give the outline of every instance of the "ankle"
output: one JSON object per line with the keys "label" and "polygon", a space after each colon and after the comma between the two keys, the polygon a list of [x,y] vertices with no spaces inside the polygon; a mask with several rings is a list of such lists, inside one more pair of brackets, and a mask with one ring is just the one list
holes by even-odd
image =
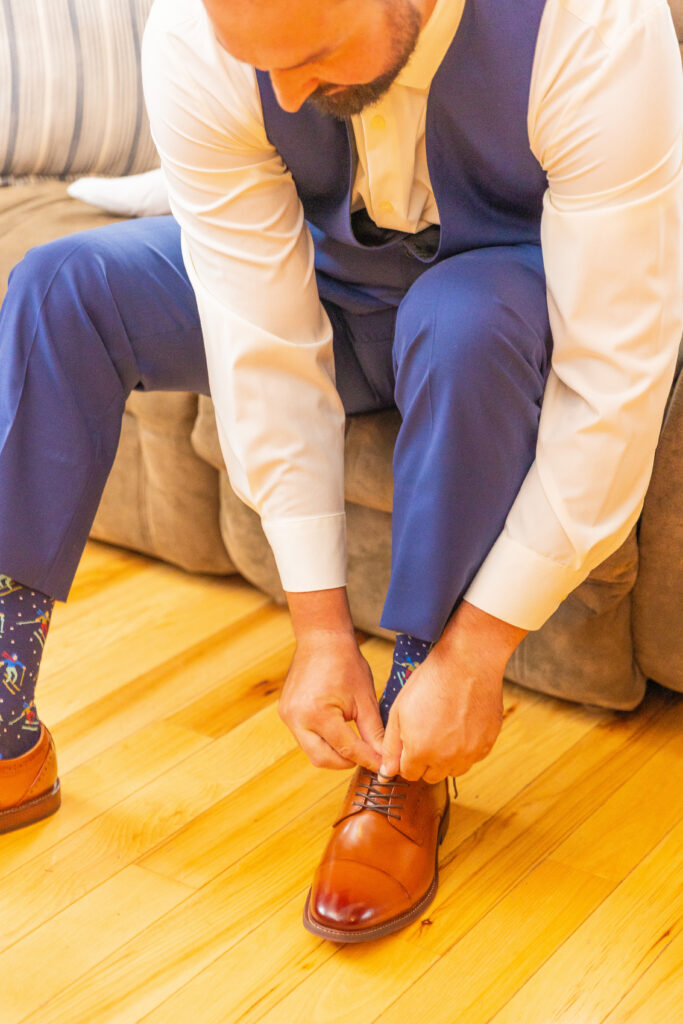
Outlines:
{"label": "ankle", "polygon": [[405,634],[398,634],[396,638],[391,672],[380,701],[380,713],[383,723],[386,727],[391,707],[394,701],[414,670],[426,659],[433,646],[433,642],[424,640]]}
{"label": "ankle", "polygon": [[0,759],[7,760],[19,757],[33,748],[40,738],[41,727],[35,704],[35,688],[54,601],[48,595],[25,586],[10,577],[0,574]]}

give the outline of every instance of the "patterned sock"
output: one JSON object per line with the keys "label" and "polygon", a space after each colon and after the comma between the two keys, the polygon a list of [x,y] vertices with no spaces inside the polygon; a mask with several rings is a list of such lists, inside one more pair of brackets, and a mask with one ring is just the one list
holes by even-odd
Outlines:
{"label": "patterned sock", "polygon": [[52,598],[23,586],[7,576],[0,575],[0,759],[14,758],[26,752],[39,740],[41,726],[37,716],[34,697],[37,677],[54,602]]}
{"label": "patterned sock", "polygon": [[390,709],[396,697],[407,680],[417,666],[424,661],[433,646],[433,642],[425,641],[407,634],[399,633],[396,638],[391,672],[380,701],[380,714],[384,725],[386,726]]}

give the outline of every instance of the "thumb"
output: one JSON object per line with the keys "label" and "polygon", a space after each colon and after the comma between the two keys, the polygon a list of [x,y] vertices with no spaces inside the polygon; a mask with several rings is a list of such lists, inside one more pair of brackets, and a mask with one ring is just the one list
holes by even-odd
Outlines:
{"label": "thumb", "polygon": [[379,772],[386,777],[392,777],[399,774],[400,763],[403,745],[401,738],[399,717],[397,708],[393,706],[390,712],[384,735],[384,741],[382,753],[382,765]]}
{"label": "thumb", "polygon": [[357,702],[357,716],[356,720],[359,733],[364,741],[374,749],[380,758],[382,754],[384,733],[384,729],[377,701],[374,694],[367,699],[363,698]]}

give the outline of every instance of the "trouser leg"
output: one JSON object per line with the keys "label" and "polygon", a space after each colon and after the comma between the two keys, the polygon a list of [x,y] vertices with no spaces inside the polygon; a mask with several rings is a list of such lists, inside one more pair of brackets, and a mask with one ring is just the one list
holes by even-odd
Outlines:
{"label": "trouser leg", "polygon": [[[125,401],[132,389],[209,392],[205,355],[195,298],[182,261],[179,227],[171,216],[134,220],[70,236],[30,251],[12,273],[0,320],[0,572],[60,601],[66,598],[116,452]],[[391,354],[395,309],[367,316],[354,316],[326,301],[333,325],[338,388],[348,412],[391,405],[393,389]]]}
{"label": "trouser leg", "polygon": [[394,492],[391,579],[381,625],[428,640],[436,640],[500,532],[534,456],[541,404],[552,346],[540,247],[526,245],[477,250],[453,257],[428,270],[410,289],[398,310],[394,347],[396,402],[403,418],[394,454]]}
{"label": "trouser leg", "polygon": [[179,228],[171,217],[131,221],[67,237],[29,252],[13,272],[0,316],[0,571],[26,585],[58,599],[66,598],[117,449],[125,400],[133,388],[209,392],[206,365],[195,299],[181,260]]}

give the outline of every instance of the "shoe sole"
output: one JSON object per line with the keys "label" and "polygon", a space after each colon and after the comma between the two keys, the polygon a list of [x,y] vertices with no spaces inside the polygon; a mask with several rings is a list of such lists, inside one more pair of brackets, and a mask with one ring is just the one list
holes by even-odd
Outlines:
{"label": "shoe sole", "polygon": [[57,811],[61,803],[61,792],[59,779],[57,779],[52,788],[39,796],[18,805],[18,806],[0,810],[0,834],[20,828],[47,817]]}
{"label": "shoe sole", "polygon": [[433,901],[437,893],[439,880],[438,871],[438,850],[444,839],[448,829],[450,818],[450,797],[439,826],[435,859],[435,871],[431,885],[423,897],[407,911],[381,924],[369,928],[354,930],[337,929],[323,925],[314,919],[310,912],[311,889],[309,889],[303,913],[303,925],[311,933],[338,943],[359,943],[380,938],[400,930],[420,917]]}

